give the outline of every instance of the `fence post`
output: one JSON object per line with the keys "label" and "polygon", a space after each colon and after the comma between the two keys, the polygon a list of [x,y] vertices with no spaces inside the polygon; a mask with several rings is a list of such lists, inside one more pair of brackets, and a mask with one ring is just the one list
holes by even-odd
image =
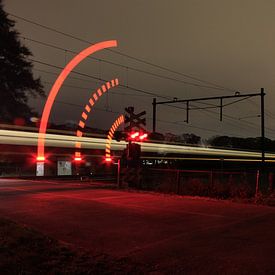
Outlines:
{"label": "fence post", "polygon": [[273,181],[274,173],[273,172],[269,172],[268,181],[269,183],[268,192],[271,193],[273,189]]}
{"label": "fence post", "polygon": [[212,194],[213,192],[213,171],[211,168],[209,175],[209,186],[208,195]]}
{"label": "fence post", "polygon": [[120,169],[121,171],[120,159],[118,159],[117,166],[117,187],[120,188],[121,187],[120,180]]}
{"label": "fence post", "polygon": [[259,198],[258,197],[259,189],[259,170],[257,170],[256,179],[256,186],[255,195],[255,199]]}
{"label": "fence post", "polygon": [[177,170],[177,176],[176,174],[177,179],[176,177],[177,187],[177,194],[179,194],[180,190],[180,170]]}

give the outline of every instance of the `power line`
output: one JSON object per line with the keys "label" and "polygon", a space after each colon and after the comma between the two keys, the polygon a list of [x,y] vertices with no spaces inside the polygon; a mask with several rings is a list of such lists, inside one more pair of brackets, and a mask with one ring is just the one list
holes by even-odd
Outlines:
{"label": "power line", "polygon": [[[194,76],[176,71],[171,69],[139,58],[111,49],[105,49],[111,52],[128,58],[153,67],[175,74],[179,75],[183,77],[198,81],[215,87],[223,90],[234,91],[232,92],[236,91],[236,90],[222,86],[212,82],[204,80]],[[8,14],[16,18],[29,23],[40,27],[48,30],[62,35],[81,42],[91,44],[91,42],[87,40],[74,36],[76,35],[69,34],[51,27],[42,24],[11,13]]]}
{"label": "power line", "polygon": [[[91,90],[97,89],[97,87],[83,87],[72,85],[63,84],[62,87],[66,87],[75,89],[86,90],[84,91],[89,92]],[[140,96],[145,97],[143,96],[152,97],[149,95],[137,95],[129,93],[122,93],[114,92],[110,91],[109,93],[111,93],[113,95],[120,95],[131,96],[135,97]],[[51,85],[54,83],[47,81],[43,81],[41,82],[49,85]],[[119,89],[118,86],[117,88]]]}
{"label": "power line", "polygon": [[[134,87],[126,85],[120,84],[120,86],[131,90],[153,96],[165,99],[170,99],[170,97],[162,96],[153,92],[149,91],[148,91]],[[56,65],[50,64],[46,62],[41,61],[30,58],[28,59],[31,61],[40,64],[55,68],[60,69],[64,69],[61,67]],[[72,73],[87,77],[100,81],[107,81],[109,80],[102,79],[98,77],[90,75],[76,71],[73,70]]]}
{"label": "power line", "polygon": [[[174,122],[158,119],[157,121],[161,123],[163,123],[175,125],[179,125],[187,127],[205,131],[209,132],[216,133],[220,134],[220,131],[218,131],[211,129],[206,128],[193,125],[190,125],[184,124],[178,122]],[[77,107],[83,109],[83,105],[72,103],[67,102],[59,100],[57,100],[54,102],[61,104]],[[95,107],[94,110],[110,113],[116,114],[117,115],[122,113],[118,111],[108,110],[101,108]],[[224,132],[222,133],[230,136],[232,134],[229,134]],[[152,118],[151,117],[147,117],[147,119],[152,120]],[[234,136],[238,137],[242,137],[240,136],[236,136],[234,133]]]}
{"label": "power line", "polygon": [[[227,89],[210,86],[203,85],[178,79],[166,76],[139,69],[129,66],[124,65],[106,60],[105,59],[88,56],[87,58],[108,64],[124,68],[125,69],[145,74],[164,79],[181,83],[197,87],[218,90],[225,90]],[[77,52],[72,50],[63,48],[55,45],[25,37],[20,35],[20,37],[26,40],[28,40],[32,42],[59,50],[75,54],[77,54]]]}
{"label": "power line", "polygon": [[[102,82],[103,81],[95,80],[89,80],[81,78],[74,77],[71,75],[69,75],[68,78],[78,80],[85,82],[89,82],[90,84],[90,82],[97,83],[97,84]],[[61,73],[46,71],[48,70],[43,70],[35,68],[31,69],[38,72],[40,72],[53,75],[57,76]]]}
{"label": "power line", "polygon": [[[224,119],[239,121],[239,123],[242,123],[245,127],[249,127],[252,128],[251,126],[245,125],[243,124],[248,124],[253,125],[253,128],[257,130],[258,130],[259,126],[256,124],[246,121],[241,121],[236,117],[235,117],[228,115],[224,114],[222,115],[226,118]],[[197,110],[199,110],[210,113],[217,114],[219,113],[212,111],[206,109],[212,108],[216,108],[213,106],[213,107],[203,108],[199,108],[198,106]],[[184,107],[176,106],[167,104],[163,106],[166,106],[174,108],[186,110],[186,108]],[[265,127],[266,130],[271,132],[275,132],[275,129],[270,129],[272,128]],[[235,103],[241,100],[237,100],[237,101],[233,103]],[[193,104],[193,106],[197,106],[195,105]],[[229,104],[231,104],[230,102]]]}
{"label": "power line", "polygon": [[[87,88],[74,86],[69,85],[65,85],[65,84],[62,86],[66,86],[72,88],[86,89]],[[193,127],[197,127],[197,129],[202,129],[212,132],[210,131],[217,133],[217,131],[212,130],[196,126]],[[84,107],[82,106],[70,103],[66,103],[58,101],[60,103],[61,103],[73,106]],[[179,106],[165,105],[167,106],[180,109],[186,109],[184,108]],[[227,116],[232,119],[236,120],[238,119],[233,117]],[[199,108],[200,110],[204,110],[206,108]],[[192,127],[194,126],[187,125],[188,127]],[[104,110],[106,111],[105,109],[101,109],[104,111]],[[212,112],[213,113],[217,114],[218,113]],[[51,84],[49,81],[48,84]],[[194,103],[193,106],[195,106]],[[223,115],[226,116],[228,115]],[[49,63],[48,65],[50,65]],[[53,66],[55,66],[54,64]],[[77,73],[76,71],[75,73]],[[229,123],[228,121],[227,123]],[[174,122],[173,124],[175,124]]]}
{"label": "power line", "polygon": [[[167,71],[178,75],[204,83],[206,83],[214,86],[217,88],[224,90],[235,91],[235,90],[227,88],[205,80],[186,74],[178,72],[174,70],[172,70],[163,66],[158,65],[139,58],[134,57],[130,55],[119,52],[111,49],[106,49],[109,50],[109,51],[139,62]],[[82,42],[91,44],[90,43],[90,42],[86,40],[79,38],[75,36],[44,25],[16,15],[10,13],[10,15],[21,20],[25,21],[43,28],[63,35]],[[167,98],[167,97],[160,96],[150,92],[135,88],[126,86],[124,86],[124,87],[137,91],[147,94],[154,95],[158,97]],[[162,78],[164,77],[157,74],[151,73],[149,73],[151,74]],[[194,85],[202,87],[202,85],[201,85],[193,83],[190,85]],[[170,80],[176,81],[180,81],[182,80],[171,79]],[[148,72],[140,70],[140,72],[148,73]],[[214,89],[214,87],[208,87],[206,88],[210,88]],[[44,64],[42,63],[40,62],[40,64]],[[85,74],[80,74],[83,75]],[[97,79],[100,80],[102,79]]]}
{"label": "power line", "polygon": [[[64,101],[57,100],[54,102],[61,104],[67,105],[69,106],[73,106],[79,108],[83,108],[83,106],[78,104],[66,102]],[[185,125],[188,127],[192,128],[206,131],[216,133],[220,133],[217,131],[213,130],[197,126],[191,125]],[[121,114],[121,112],[110,110],[103,109],[101,108],[95,107],[94,110],[106,112],[116,114]],[[157,121],[163,123],[165,123],[177,125],[182,125],[182,124],[175,122],[167,121],[158,119]],[[152,120],[151,116],[146,119]]]}
{"label": "power line", "polygon": [[[273,119],[275,119],[275,114],[270,111],[265,107],[265,114],[269,117]],[[260,107],[259,104],[250,99],[247,100],[250,102],[250,103],[258,108]]]}

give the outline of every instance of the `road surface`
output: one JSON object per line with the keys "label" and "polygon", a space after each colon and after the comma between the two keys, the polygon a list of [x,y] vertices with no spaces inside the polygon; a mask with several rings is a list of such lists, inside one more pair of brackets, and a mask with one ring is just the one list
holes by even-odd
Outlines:
{"label": "road surface", "polygon": [[101,188],[97,184],[47,181],[38,181],[7,179],[0,179],[0,215],[34,228],[52,237],[71,244],[77,248],[85,248],[96,254],[105,253],[117,257],[129,257],[138,262],[152,266],[156,271],[175,274],[275,274],[275,208],[253,205],[203,199],[187,198],[177,196],[129,191],[121,191]]}

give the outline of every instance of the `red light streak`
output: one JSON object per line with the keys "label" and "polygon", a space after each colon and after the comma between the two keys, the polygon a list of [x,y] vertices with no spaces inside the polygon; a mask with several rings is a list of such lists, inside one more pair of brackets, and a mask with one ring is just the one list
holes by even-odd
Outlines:
{"label": "red light streak", "polygon": [[88,113],[92,110],[91,109],[87,104],[85,107],[85,109]]}
{"label": "red light streak", "polygon": [[102,94],[102,92],[100,88],[97,90],[98,97],[99,95],[99,98]]}
{"label": "red light streak", "polygon": [[110,129],[108,133],[106,141],[105,154],[105,160],[106,162],[110,162],[111,160],[111,144],[114,133],[119,126],[124,122],[124,116],[122,115],[120,115],[113,124]]}
{"label": "red light streak", "polygon": [[85,112],[82,112],[82,117],[85,121],[86,120],[88,116],[87,115]]}
{"label": "red light streak", "polygon": [[45,136],[47,128],[48,121],[51,110],[56,97],[63,83],[71,72],[79,63],[92,54],[103,49],[117,46],[117,40],[112,40],[110,41],[106,41],[98,43],[87,48],[82,51],[71,60],[65,67],[59,75],[54,84],[50,92],[43,110],[39,131],[38,137],[37,150],[37,157],[40,159],[44,158],[44,154]]}
{"label": "red light streak", "polygon": [[92,107],[94,104],[94,102],[92,98],[91,99],[90,97],[89,102]]}
{"label": "red light streak", "polygon": [[[85,109],[82,113],[81,115],[84,120],[80,120],[78,126],[79,127],[77,131],[76,130],[76,135],[79,139],[80,138],[83,136],[83,129],[85,128],[85,124],[89,114],[96,102],[97,101],[98,101],[103,94],[103,93],[107,91],[106,85],[107,85],[107,87],[109,82],[105,82],[107,83],[96,90],[98,91],[92,93],[91,97],[88,104],[86,104]],[[81,141],[76,141],[75,144],[75,148],[77,148],[77,149],[81,148]],[[111,80],[111,83],[114,83],[115,85],[109,88],[115,87],[118,82],[118,80]],[[113,137],[114,128],[113,129],[113,130],[110,134],[109,132],[109,138],[111,141]],[[118,127],[116,125],[112,127]]]}

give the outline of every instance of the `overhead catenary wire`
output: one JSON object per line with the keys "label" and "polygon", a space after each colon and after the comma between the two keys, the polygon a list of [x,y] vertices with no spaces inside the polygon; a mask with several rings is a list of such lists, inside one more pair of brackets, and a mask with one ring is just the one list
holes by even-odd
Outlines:
{"label": "overhead catenary wire", "polygon": [[[127,86],[123,84],[120,84],[120,86],[138,92],[153,96],[160,98],[166,99],[170,99],[170,97],[160,95],[154,92],[149,91],[145,90],[130,86],[129,85]],[[29,58],[29,60],[35,63],[59,69],[64,69],[60,66],[54,65],[49,63],[38,60],[31,58]],[[90,77],[88,78],[94,79],[100,81],[109,81],[105,79],[101,79],[98,77],[80,72],[73,70],[72,73],[77,74],[83,76]]]}
{"label": "overhead catenary wire", "polygon": [[[127,87],[124,85],[120,85],[125,88],[132,89],[138,92],[144,93],[155,96],[167,99],[167,97],[163,97],[158,95],[158,94],[150,92],[135,88],[129,86]],[[108,81],[106,80],[100,79],[97,77],[82,73],[76,71],[72,71],[72,73],[78,74],[84,76],[101,81]],[[31,59],[31,61],[40,63],[41,64],[59,69],[63,69],[62,67],[51,64],[44,62]],[[224,114],[224,116],[230,119],[237,120],[238,120],[238,118],[227,115]],[[184,107],[168,105],[165,105],[174,108],[182,109],[186,109]],[[242,123],[251,124],[250,122],[245,121],[241,121]],[[270,131],[275,131],[275,130],[266,128]],[[218,114],[216,112],[211,112],[213,113],[214,113]],[[208,110],[209,113],[211,111]],[[193,106],[195,106],[194,103]],[[208,111],[206,110],[204,110],[204,111]],[[202,110],[203,112],[203,108]]]}
{"label": "overhead catenary wire", "polygon": [[[259,126],[253,123],[246,121],[240,121],[239,118],[224,114],[222,115],[226,118],[224,119],[229,119],[233,120],[238,121],[244,125],[245,124],[249,124],[253,126],[256,130],[257,128],[258,130]],[[214,106],[210,107],[206,107],[200,108],[193,104],[191,105],[198,107],[194,110],[200,110],[206,112],[217,114],[219,113],[213,111],[207,110],[210,108],[219,108]],[[175,106],[173,105],[165,104],[164,106],[170,107],[173,108],[181,109],[186,110],[186,107]],[[265,128],[266,130],[270,132],[275,132],[275,129],[270,128],[266,127]],[[236,100],[236,101],[232,103],[236,103],[242,100]],[[227,106],[233,104],[229,102]],[[246,125],[244,126],[248,127],[248,125]]]}
{"label": "overhead catenary wire", "polygon": [[[166,67],[141,59],[128,54],[123,53],[112,49],[106,49],[106,50],[111,52],[136,61],[156,68],[175,74],[180,75],[180,76],[204,83],[212,86],[223,90],[227,90],[233,92],[237,91],[235,90],[237,89],[227,88],[221,85],[196,77],[192,75],[176,71]],[[29,23],[48,30],[70,38],[87,44],[94,44],[89,41],[78,37],[74,35],[66,33],[55,28],[51,27],[45,25],[26,18],[16,15],[13,13],[9,13],[9,15],[13,17]]]}
{"label": "overhead catenary wire", "polygon": [[[59,100],[54,101],[59,104],[62,104],[79,108],[83,109],[83,105],[67,102]],[[187,125],[187,127],[197,129],[214,133],[221,133],[218,131],[214,130],[197,126],[193,125]],[[116,114],[117,115],[121,114],[121,112],[112,110],[108,110],[101,108],[95,107],[94,110],[110,113]],[[176,125],[182,125],[181,123],[168,121],[159,119],[157,121],[162,123],[166,123]],[[150,117],[146,118],[149,120],[152,120],[152,118]]]}
{"label": "overhead catenary wire", "polygon": [[[99,87],[84,87],[72,85],[64,84],[61,86],[64,87],[75,89],[85,90],[87,93],[98,88]],[[151,99],[151,96],[149,95],[143,95],[127,93],[120,93],[116,91],[116,92],[111,91],[108,93],[112,93],[112,95],[122,95],[136,97],[142,96],[142,97],[146,96],[144,97],[150,97]],[[49,81],[43,81],[41,82],[47,85],[52,85],[53,83]],[[116,88],[119,89],[119,87]]]}
{"label": "overhead catenary wire", "polygon": [[[80,87],[75,86],[65,85],[69,87],[70,86],[72,88],[82,88]],[[178,107],[180,109],[184,109],[182,107],[176,106],[169,106],[172,107]],[[238,119],[236,118],[230,117],[232,118],[230,119]],[[207,131],[209,132],[210,131],[211,132],[208,128]],[[202,110],[204,109],[202,108],[201,108]],[[215,131],[216,133],[218,132],[216,131]],[[199,129],[198,126],[197,128]],[[50,65],[49,63],[48,65]],[[54,64],[53,66],[55,66]],[[128,88],[130,88],[129,86]]]}
{"label": "overhead catenary wire", "polygon": [[[120,67],[126,69],[128,76],[128,70],[130,70],[144,74],[145,74],[159,78],[168,80],[192,86],[203,88],[215,90],[226,90],[225,88],[221,88],[212,86],[203,85],[178,79],[172,77],[166,76],[151,72],[132,67],[127,65],[128,66],[125,65],[110,61],[100,58],[90,56],[86,58],[90,59],[95,60],[99,62],[104,62],[104,63]],[[66,52],[77,54],[77,52],[69,49],[60,47],[55,45],[44,42],[39,41],[31,38],[26,37],[21,35],[20,37],[26,40],[33,42],[49,47]]]}
{"label": "overhead catenary wire", "polygon": [[[227,88],[212,82],[208,81],[186,74],[172,70],[163,66],[158,65],[145,60],[140,59],[124,53],[119,52],[114,50],[108,49],[108,50],[112,52],[128,58],[160,69],[191,79],[198,81],[202,83],[206,83],[215,86],[216,88],[220,88],[225,90],[236,91],[235,89]],[[58,30],[44,25],[25,18],[10,13],[10,15],[14,17],[24,21],[41,27],[55,32],[66,36],[83,42],[86,43],[91,43],[89,41],[82,39],[70,34],[68,34]],[[144,90],[136,88],[133,88],[135,89],[129,87],[130,89],[138,91],[138,90],[144,92]],[[157,95],[155,96],[160,97],[164,98],[164,97]],[[154,93],[150,93],[151,95]],[[212,89],[214,89],[213,86]]]}

